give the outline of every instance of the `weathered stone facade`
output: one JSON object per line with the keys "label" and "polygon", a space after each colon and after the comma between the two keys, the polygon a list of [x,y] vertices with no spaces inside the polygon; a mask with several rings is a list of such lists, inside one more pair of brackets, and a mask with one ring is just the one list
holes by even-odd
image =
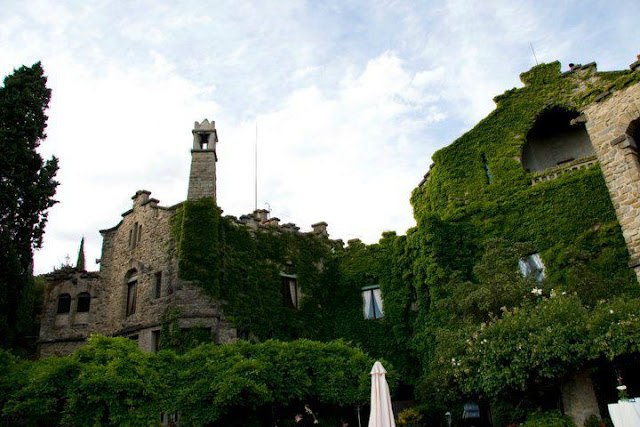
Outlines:
{"label": "weathered stone facade", "polygon": [[[42,322],[39,345],[39,356],[70,353],[91,334],[132,337],[137,339],[141,348],[152,352],[156,347],[163,318],[169,310],[178,310],[180,328],[198,327],[211,329],[212,341],[219,343],[229,342],[235,338],[235,330],[223,320],[219,304],[202,294],[197,288],[179,280],[177,274],[177,261],[169,227],[169,221],[177,206],[167,208],[158,206],[158,201],[149,197],[149,191],[138,191],[133,197],[133,208],[124,213],[122,221],[115,227],[101,231],[103,238],[103,247],[99,273],[87,273],[73,270],[66,275],[51,275]],[[84,291],[91,295],[90,310],[86,313],[77,313],[77,295]],[[73,299],[68,313],[59,313],[58,304],[62,294],[70,294]],[[134,307],[128,306],[133,301]]]}

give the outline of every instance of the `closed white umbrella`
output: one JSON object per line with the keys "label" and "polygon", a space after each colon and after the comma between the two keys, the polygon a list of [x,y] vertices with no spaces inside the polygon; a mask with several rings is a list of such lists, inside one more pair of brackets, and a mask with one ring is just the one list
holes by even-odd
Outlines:
{"label": "closed white umbrella", "polygon": [[380,362],[376,361],[371,371],[371,378],[372,382],[371,389],[371,409],[368,427],[396,427],[392,408],[389,388],[385,377],[386,371]]}

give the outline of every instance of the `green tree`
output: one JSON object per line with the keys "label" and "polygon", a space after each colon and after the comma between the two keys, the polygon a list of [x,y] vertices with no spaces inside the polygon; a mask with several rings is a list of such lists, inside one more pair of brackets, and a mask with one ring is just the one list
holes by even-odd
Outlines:
{"label": "green tree", "polygon": [[58,166],[55,156],[45,162],[36,150],[44,138],[47,118],[45,114],[52,93],[46,86],[47,80],[39,62],[30,67],[22,66],[4,79],[4,86],[0,88],[0,182],[0,345],[7,346],[17,345],[17,338],[30,331],[33,315],[32,280],[32,264],[33,250],[41,246],[48,210],[55,202],[53,198],[58,183],[54,179]]}

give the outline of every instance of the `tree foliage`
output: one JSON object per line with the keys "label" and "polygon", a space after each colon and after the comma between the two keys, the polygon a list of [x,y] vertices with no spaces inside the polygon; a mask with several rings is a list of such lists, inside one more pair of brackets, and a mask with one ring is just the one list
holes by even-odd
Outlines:
{"label": "tree foliage", "polygon": [[[258,344],[243,342],[219,346],[204,344],[182,354],[164,350],[154,354],[141,353],[135,342],[124,338],[93,336],[87,345],[68,357],[54,357],[35,362],[20,361],[5,352],[0,352],[0,389],[5,397],[0,399],[3,421],[11,423],[44,424],[60,424],[74,426],[109,426],[157,425],[161,414],[180,412],[180,425],[245,425],[272,407],[285,408],[294,407],[304,402],[312,402],[321,407],[349,407],[367,402],[370,391],[370,369],[375,361],[359,350],[341,341],[323,343],[305,340],[286,342],[271,340]],[[387,363],[391,388],[398,381],[394,371]]]}
{"label": "tree foliage", "polygon": [[0,88],[0,181],[0,344],[11,345],[15,343],[16,337],[27,332],[33,315],[31,294],[32,250],[41,246],[48,210],[55,202],[53,198],[57,184],[54,177],[58,168],[56,157],[45,161],[36,150],[45,137],[46,119],[45,112],[52,92],[46,86],[46,79],[40,62],[30,67],[21,67],[4,79],[4,86]]}

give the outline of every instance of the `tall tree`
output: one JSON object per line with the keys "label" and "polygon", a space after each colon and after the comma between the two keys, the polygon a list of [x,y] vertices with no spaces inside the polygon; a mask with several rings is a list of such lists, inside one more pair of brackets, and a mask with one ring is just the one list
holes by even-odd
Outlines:
{"label": "tall tree", "polygon": [[0,165],[0,345],[7,346],[15,345],[18,337],[28,334],[32,323],[33,300],[32,293],[33,250],[40,247],[47,218],[47,209],[56,203],[53,198],[58,183],[53,179],[59,166],[55,156],[45,162],[37,150],[44,137],[47,117],[45,113],[52,91],[45,86],[47,81],[40,62],[30,67],[22,66],[4,79],[4,85],[0,89]]}
{"label": "tall tree", "polygon": [[85,269],[85,263],[84,242],[84,237],[82,237],[78,254],[78,256],[76,264],[76,269],[80,271],[84,271]]}

